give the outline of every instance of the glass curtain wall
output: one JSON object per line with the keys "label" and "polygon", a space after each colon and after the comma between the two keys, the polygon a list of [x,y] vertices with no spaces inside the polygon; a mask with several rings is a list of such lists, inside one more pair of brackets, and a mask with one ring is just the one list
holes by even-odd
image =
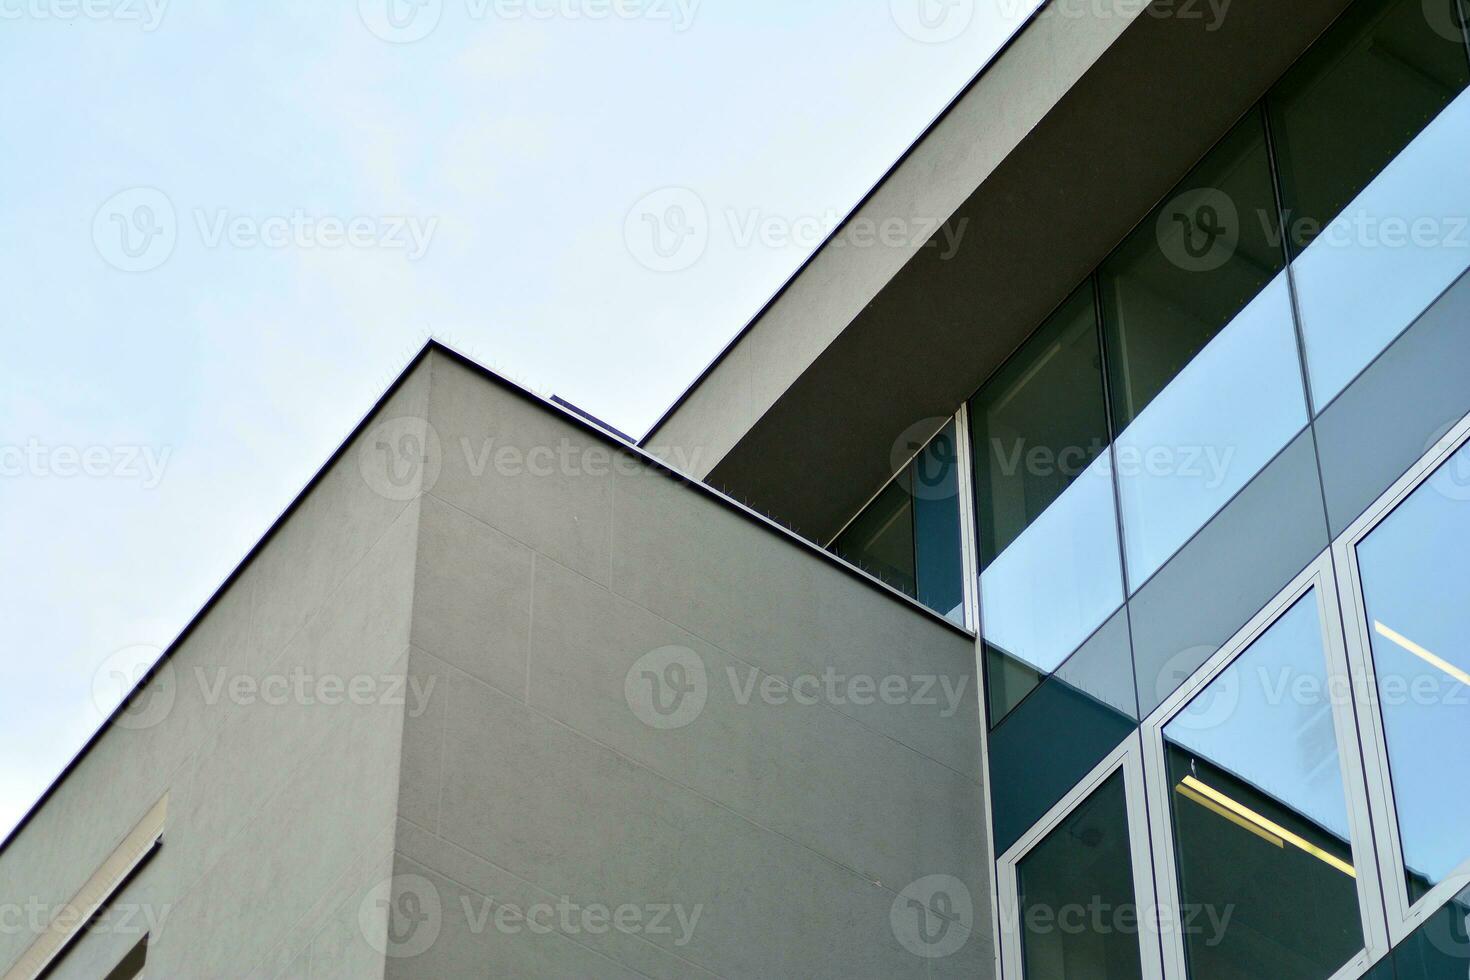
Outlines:
{"label": "glass curtain wall", "polygon": [[[970,403],[980,594],[993,727],[1063,665],[1083,643],[1292,442],[1318,411],[1470,264],[1470,50],[1454,0],[1359,0],[973,397]],[[1360,229],[1369,226],[1384,234],[1362,242]]]}
{"label": "glass curtain wall", "polygon": [[1416,902],[1436,886],[1470,869],[1470,780],[1445,767],[1470,744],[1470,540],[1470,448],[1463,448],[1387,516],[1356,548],[1364,615],[1379,695],[1377,702],[1389,758],[1391,785],[1409,901]]}
{"label": "glass curtain wall", "polygon": [[1307,424],[1307,411],[1262,112],[1253,111],[1228,135],[1101,268],[1099,275],[1115,424],[1118,431],[1118,483],[1128,571],[1136,591]]}

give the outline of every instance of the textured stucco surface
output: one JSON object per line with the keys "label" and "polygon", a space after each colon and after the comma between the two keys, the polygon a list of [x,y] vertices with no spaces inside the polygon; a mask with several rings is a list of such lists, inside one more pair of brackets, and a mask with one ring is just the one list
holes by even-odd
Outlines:
{"label": "textured stucco surface", "polygon": [[[190,977],[702,976],[985,976],[992,967],[973,641],[897,597],[448,355],[431,351],[194,626],[121,723],[107,730],[0,855],[0,903],[60,906],[163,793],[170,799],[163,847],[114,899],[134,920],[86,935],[60,964],[56,977],[101,976],[148,930],[150,975]],[[914,955],[904,888],[934,874],[973,897],[974,914],[939,928],[966,941],[944,958]],[[636,692],[649,654],[674,649],[703,668],[702,709],[672,728]],[[233,684],[297,677],[376,684],[359,699],[235,697]],[[620,929],[558,919],[549,930],[503,925],[510,910],[639,909],[643,925]],[[851,696],[853,677],[902,679],[912,697]],[[0,929],[0,965],[11,963],[35,938],[27,929]],[[792,697],[829,673],[838,696]]]}

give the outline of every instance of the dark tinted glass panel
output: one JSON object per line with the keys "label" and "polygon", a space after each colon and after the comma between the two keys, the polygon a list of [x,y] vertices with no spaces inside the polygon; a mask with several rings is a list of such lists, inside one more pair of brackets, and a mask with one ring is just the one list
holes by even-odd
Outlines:
{"label": "dark tinted glass panel", "polygon": [[1119,431],[1131,423],[1204,347],[1284,269],[1285,260],[1277,228],[1277,213],[1262,116],[1254,111],[1226,137],[1154,213],[1150,215],[1103,266],[1100,275],[1114,414]]}
{"label": "dark tinted glass panel", "polygon": [[1077,291],[971,401],[982,569],[988,566],[1087,469],[1108,444],[1101,365],[1091,284]]}
{"label": "dark tinted glass panel", "polygon": [[1462,449],[1369,534],[1357,549],[1373,658],[1377,677],[1401,841],[1411,897],[1418,898],[1470,859],[1470,840],[1466,815],[1470,813],[1470,778],[1447,767],[1447,759],[1460,756],[1470,743],[1470,571],[1470,448]]}
{"label": "dark tinted glass panel", "polygon": [[1138,727],[1135,720],[1054,677],[1045,681],[992,732],[989,744],[991,786],[996,853],[1003,853]]}
{"label": "dark tinted glass panel", "polygon": [[1395,980],[1463,980],[1470,972],[1470,891],[1465,891],[1434,913],[1425,924],[1395,949],[1392,959],[1396,972]]}
{"label": "dark tinted glass panel", "polygon": [[894,482],[884,489],[851,524],[833,545],[833,549],[839,556],[910,596],[917,595],[914,543],[913,499],[900,482]]}
{"label": "dark tinted glass panel", "polygon": [[[1124,778],[1121,772],[1114,775],[1078,807],[1019,863],[1017,870],[1023,930],[1024,974],[1026,980],[1141,980],[1142,973]],[[1096,928],[1100,917],[1105,928]]]}
{"label": "dark tinted glass panel", "polygon": [[963,623],[963,567],[960,511],[958,457],[954,425],[950,423],[912,463],[907,475],[914,499],[917,596],[922,603],[958,623]]}
{"label": "dark tinted glass panel", "polygon": [[1185,942],[1191,977],[1197,980],[1326,980],[1363,948],[1355,864],[1317,602],[1311,593],[1281,617],[1164,728],[1181,901],[1198,928],[1186,931]]}
{"label": "dark tinted glass panel", "polygon": [[1268,98],[1281,175],[1283,199],[1294,254],[1301,251],[1470,81],[1470,68],[1455,0],[1359,0],[1272,90]]}
{"label": "dark tinted glass panel", "polygon": [[147,961],[148,943],[149,936],[145,936],[129,952],[107,975],[105,980],[134,980],[142,975]]}
{"label": "dark tinted glass panel", "polygon": [[990,725],[997,725],[1034,690],[1041,684],[1045,677],[1040,671],[1006,654],[987,642],[984,647]]}

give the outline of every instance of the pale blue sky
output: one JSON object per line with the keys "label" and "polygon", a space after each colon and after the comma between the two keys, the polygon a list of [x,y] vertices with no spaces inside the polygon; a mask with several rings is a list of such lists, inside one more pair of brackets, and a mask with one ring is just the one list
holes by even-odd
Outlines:
{"label": "pale blue sky", "polygon": [[[430,334],[543,394],[558,393],[631,433],[641,434],[799,265],[815,243],[744,242],[733,225],[755,217],[808,227],[846,213],[1000,45],[1033,0],[559,0],[256,0],[0,0],[0,215],[0,620],[6,627],[0,658],[0,836],[16,822],[111,710],[92,695],[97,668],[126,647],[165,648]],[[628,239],[629,215],[646,195],[672,186],[708,211],[708,245],[671,272],[648,269],[647,244]],[[325,219],[356,223],[357,245],[339,244]]]}

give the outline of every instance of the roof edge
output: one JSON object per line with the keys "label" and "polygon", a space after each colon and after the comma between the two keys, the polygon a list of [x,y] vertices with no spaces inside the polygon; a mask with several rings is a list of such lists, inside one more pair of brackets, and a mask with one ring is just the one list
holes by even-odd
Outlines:
{"label": "roof edge", "polygon": [[976,633],[958,625],[878,579],[715,488],[684,473],[635,444],[618,439],[603,428],[579,414],[500,375],[432,336],[417,352],[240,561],[236,565],[141,678],[0,842],[0,858],[4,855],[142,690],[153,680],[203,620],[339,461],[403,384],[432,353],[442,355],[510,393],[540,407],[613,448],[633,454],[645,465],[701,494],[823,560],[831,566],[968,640],[976,640]]}
{"label": "roof edge", "polygon": [[896,175],[903,166],[977,86],[1033,22],[1041,15],[1053,0],[1043,0],[1012,32],[977,71],[942,108],[833,228],[822,241],[720,350],[704,369],[677,397],[637,442],[639,448],[645,448],[688,400],[716,371],[733,351],[821,256],[826,253],[859,214]]}

